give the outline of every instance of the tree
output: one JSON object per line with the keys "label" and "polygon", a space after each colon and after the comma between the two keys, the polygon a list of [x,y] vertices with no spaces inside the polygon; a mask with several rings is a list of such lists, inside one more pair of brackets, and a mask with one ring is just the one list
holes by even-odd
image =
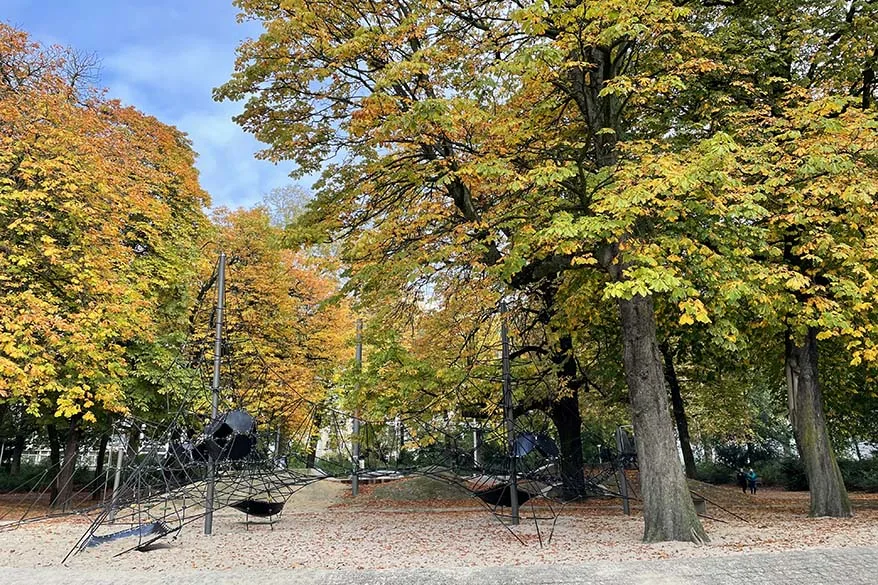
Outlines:
{"label": "tree", "polygon": [[[227,352],[234,367],[223,381],[224,399],[233,404],[247,402],[250,408],[263,411],[271,416],[270,422],[290,438],[310,427],[318,405],[327,400],[338,372],[347,361],[349,343],[354,331],[352,314],[346,300],[337,298],[338,285],[330,258],[309,256],[306,252],[286,249],[283,245],[283,229],[274,225],[266,209],[257,208],[252,210],[216,210],[213,219],[217,228],[216,257],[221,250],[228,255],[227,306],[224,328]],[[205,352],[202,357],[206,363],[212,363],[212,352]],[[204,319],[210,318],[210,311],[201,314]]]}
{"label": "tree", "polygon": [[88,78],[74,52],[52,48],[45,50],[14,29],[0,24],[0,124],[0,213],[4,228],[0,257],[2,293],[0,313],[0,400],[21,404],[65,446],[58,484],[60,506],[69,506],[77,450],[84,426],[96,424],[98,417],[123,415],[138,401],[134,388],[143,381],[155,389],[156,381],[137,380],[127,369],[131,362],[145,360],[148,347],[161,351],[163,338],[185,314],[191,263],[205,222],[201,207],[209,201],[198,185],[191,146],[180,132],[119,103],[105,100],[97,89],[79,85]]}
{"label": "tree", "polygon": [[[294,159],[302,173],[316,170],[331,151],[344,150],[349,156],[344,167],[332,166],[304,224],[312,236],[343,233],[348,236],[352,273],[368,289],[379,276],[384,289],[405,290],[437,273],[464,279],[471,273],[492,272],[510,287],[544,303],[550,353],[564,385],[559,420],[565,428],[570,417],[579,425],[578,390],[582,386],[570,329],[561,318],[568,271],[599,263],[610,278],[604,293],[617,300],[623,333],[625,365],[639,443],[645,489],[646,539],[704,540],[676,455],[655,332],[653,292],[678,291],[681,302],[688,290],[680,280],[670,281],[642,261],[650,239],[639,240],[639,208],[630,197],[644,192],[617,178],[620,140],[635,132],[659,138],[671,128],[646,114],[655,104],[667,101],[679,86],[680,75],[711,70],[698,53],[700,38],[685,28],[686,10],[664,2],[644,7],[626,3],[554,7],[430,2],[416,7],[391,1],[363,10],[344,1],[318,6],[295,2],[280,6],[254,0],[239,3],[245,14],[263,21],[268,32],[240,48],[236,74],[216,94],[218,98],[250,98],[238,121],[270,145],[264,156]],[[671,73],[666,70],[668,50],[678,51]],[[563,234],[564,218],[581,223]],[[690,302],[685,310],[701,317],[698,304]],[[624,94],[639,85],[642,89],[630,100]]]}
{"label": "tree", "polygon": [[270,215],[272,224],[276,227],[285,228],[292,223],[303,211],[310,197],[307,191],[297,184],[292,184],[276,188],[263,197],[261,205],[267,209]]}
{"label": "tree", "polygon": [[[351,5],[316,7],[298,3],[277,9],[255,1],[241,6],[256,17],[268,19],[278,35],[265,35],[252,45],[241,48],[241,63],[291,51],[308,64],[294,82],[270,85],[275,75],[287,76],[270,68],[242,66],[233,80],[217,91],[217,97],[253,97],[240,122],[273,145],[265,156],[294,158],[303,173],[316,168],[325,149],[345,149],[352,157],[346,166],[329,170],[323,195],[312,204],[320,211],[301,220],[301,231],[319,241],[349,220],[348,230],[371,225],[377,229],[365,237],[349,238],[349,257],[355,258],[350,275],[368,292],[395,290],[408,298],[417,287],[433,287],[429,274],[448,260],[448,272],[467,279],[465,272],[484,273],[486,262],[496,265],[498,249],[484,239],[489,232],[476,226],[483,210],[475,208],[469,185],[447,171],[468,156],[444,136],[440,94],[448,88],[426,83],[424,75],[404,62],[410,55],[440,59],[446,47],[452,55],[465,45],[451,37],[439,41],[442,46],[422,47],[417,39],[408,39],[410,32],[428,25],[405,17],[408,7],[400,3],[383,6],[373,17],[382,23],[363,36],[357,36],[359,12]],[[404,128],[399,140],[388,135],[390,142],[405,143],[422,116],[432,117],[437,126],[420,137],[418,142],[383,158],[376,156],[384,139],[363,140],[355,134],[366,131],[386,107],[391,118],[385,130],[393,135],[395,127]],[[374,208],[361,214],[351,212],[360,193],[375,192]],[[394,267],[384,264],[381,244],[398,251],[397,257],[409,257]],[[562,408],[563,415],[578,418],[576,386],[563,394],[573,408]],[[578,432],[568,452],[573,466],[582,469]],[[447,245],[450,237],[461,241],[477,234],[475,249]],[[560,343],[558,362],[575,371],[574,360]],[[466,108],[465,114],[481,117],[477,105],[459,99],[455,104]],[[279,106],[287,120],[280,125],[268,112]],[[362,103],[366,118],[346,117]],[[301,13],[313,15],[303,22],[286,17]],[[379,79],[391,89],[370,92]],[[349,96],[362,87],[365,99]],[[396,233],[379,233],[392,225],[397,226]],[[414,152],[413,166],[402,165]],[[379,29],[385,25],[393,30],[383,35]],[[431,18],[430,14],[419,12],[418,17]],[[545,280],[539,273],[530,279]]]}
{"label": "tree", "polygon": [[[764,293],[755,302],[764,304],[763,313],[775,313],[779,318],[767,320],[784,331],[790,417],[811,488],[812,515],[849,516],[850,507],[827,433],[817,358],[818,341],[838,336],[848,338],[847,348],[855,362],[872,356],[864,349],[871,344],[866,309],[872,302],[873,251],[868,228],[875,189],[874,160],[873,62],[876,37],[874,3],[856,1],[848,2],[734,3],[702,11],[705,25],[724,48],[723,59],[734,72],[734,84],[748,92],[736,110],[727,110],[726,122],[739,143],[747,148],[742,153],[742,182],[760,191],[768,211],[763,261],[767,268]],[[708,24],[720,18],[728,25],[721,30]]]}

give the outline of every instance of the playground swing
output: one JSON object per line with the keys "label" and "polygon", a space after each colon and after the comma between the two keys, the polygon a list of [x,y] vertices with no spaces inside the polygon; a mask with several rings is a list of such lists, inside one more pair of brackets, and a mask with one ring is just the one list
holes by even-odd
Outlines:
{"label": "playground swing", "polygon": [[229,506],[245,514],[246,518],[245,522],[249,530],[250,520],[250,516],[269,519],[268,524],[272,529],[275,522],[279,521],[282,512],[285,504],[283,501],[270,501],[250,499],[245,499],[229,504]]}

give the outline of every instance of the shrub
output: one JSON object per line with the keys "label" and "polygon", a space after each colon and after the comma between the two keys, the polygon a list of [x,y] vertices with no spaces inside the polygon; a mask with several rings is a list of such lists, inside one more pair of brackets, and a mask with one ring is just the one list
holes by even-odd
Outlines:
{"label": "shrub", "polygon": [[46,465],[35,465],[21,464],[20,474],[14,475],[7,473],[5,469],[0,469],[0,491],[5,492],[17,491],[20,492],[26,492],[35,487],[41,488],[48,484],[49,477],[46,471]]}
{"label": "shrub", "polygon": [[839,465],[845,481],[846,488],[851,491],[878,492],[878,459],[872,458],[863,460],[840,460]]}
{"label": "shrub", "polygon": [[701,481],[713,484],[733,484],[736,480],[736,471],[725,464],[719,463],[704,462],[697,465],[696,469],[697,473],[697,478]]}
{"label": "shrub", "polygon": [[[764,484],[779,486],[791,491],[808,491],[808,484],[803,463],[797,458],[791,457],[769,462],[759,468],[758,472]],[[844,479],[845,487],[850,491],[878,492],[878,460],[871,458],[860,461],[852,460],[839,460],[839,466]]]}
{"label": "shrub", "polygon": [[763,463],[777,459],[780,455],[778,446],[775,441],[765,440],[759,443],[749,445],[733,443],[720,444],[715,447],[716,453],[716,460],[732,469],[755,467]]}
{"label": "shrub", "polygon": [[800,459],[796,457],[786,457],[765,462],[755,468],[763,485],[781,487],[789,491],[808,491],[808,486],[807,479],[805,475],[804,466]]}
{"label": "shrub", "polygon": [[[19,474],[13,476],[0,467],[0,492],[27,492],[33,489],[41,490],[49,485],[57,471],[47,471],[49,463],[45,462],[39,465],[22,464]],[[77,468],[74,475],[73,485],[79,488],[88,485],[93,488],[101,481],[94,482],[93,471],[85,468]]]}
{"label": "shrub", "polygon": [[[762,462],[754,466],[762,484],[766,486],[781,487],[789,491],[808,491],[808,485],[803,462],[798,457],[785,457]],[[871,458],[863,460],[839,460],[839,464],[844,480],[846,488],[851,491],[878,492],[878,459]],[[734,484],[736,470],[721,463],[702,463],[697,466],[699,480],[714,484]]]}

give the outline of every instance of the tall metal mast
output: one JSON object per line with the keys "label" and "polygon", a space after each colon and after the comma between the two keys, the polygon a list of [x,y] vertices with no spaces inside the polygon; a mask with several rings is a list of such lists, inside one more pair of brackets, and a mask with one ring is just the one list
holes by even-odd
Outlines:
{"label": "tall metal mast", "polygon": [[[357,405],[355,409],[352,424],[352,467],[351,490],[352,496],[358,496],[359,481],[358,483],[360,452],[360,419],[359,396],[357,397]],[[362,320],[358,319],[356,325],[356,348],[355,352],[356,372],[356,390],[359,395],[360,385],[360,377],[362,366]]]}
{"label": "tall metal mast", "polygon": [[[217,300],[215,338],[213,380],[212,379],[211,423],[216,421],[218,414],[220,387],[220,371],[222,352],[222,342],[225,295],[225,278],[226,256],[223,251],[219,256],[217,282],[218,295]],[[208,462],[206,499],[205,503],[204,534],[211,535],[212,531],[216,476],[216,462],[210,453]]]}
{"label": "tall metal mast", "polygon": [[508,337],[508,330],[506,317],[507,307],[505,301],[501,301],[500,307],[501,313],[502,374],[502,381],[505,417],[510,463],[510,480],[509,487],[510,491],[511,521],[513,525],[519,525],[519,507],[517,481],[517,467],[515,443],[515,429],[510,367],[510,351]]}

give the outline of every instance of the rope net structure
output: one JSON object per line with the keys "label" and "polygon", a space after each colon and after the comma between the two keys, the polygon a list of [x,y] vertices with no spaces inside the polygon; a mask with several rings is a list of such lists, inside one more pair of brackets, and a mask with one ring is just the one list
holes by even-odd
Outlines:
{"label": "rope net structure", "polygon": [[[496,401],[468,401],[465,393],[457,392],[454,412],[424,409],[379,420],[358,419],[359,425],[352,425],[353,416],[329,400],[307,396],[274,368],[256,344],[230,326],[222,339],[222,383],[217,418],[211,418],[210,368],[213,364],[213,341],[207,331],[191,336],[165,374],[196,366],[202,382],[191,386],[159,420],[127,419],[118,423],[115,431],[126,452],[124,468],[117,470],[118,486],[108,489],[109,473],[99,476],[77,490],[71,510],[42,512],[35,505],[51,486],[46,473],[14,491],[21,494],[19,502],[0,516],[0,530],[11,530],[28,523],[69,515],[85,516],[92,521],[64,559],[108,542],[125,543],[119,553],[145,549],[160,540],[177,537],[183,529],[220,510],[230,508],[247,515],[277,521],[291,495],[315,482],[331,479],[348,481],[426,476],[458,487],[498,518],[523,545],[510,524],[522,520],[535,523],[540,544],[551,539],[558,516],[570,500],[560,462],[561,454],[549,418],[535,411],[516,418],[512,426],[498,387]],[[619,496],[606,486],[619,470],[619,459],[615,457],[584,475],[585,495]],[[192,320],[214,326],[215,312]],[[513,496],[520,504],[513,522]],[[233,304],[227,310],[233,323],[236,309]]]}

